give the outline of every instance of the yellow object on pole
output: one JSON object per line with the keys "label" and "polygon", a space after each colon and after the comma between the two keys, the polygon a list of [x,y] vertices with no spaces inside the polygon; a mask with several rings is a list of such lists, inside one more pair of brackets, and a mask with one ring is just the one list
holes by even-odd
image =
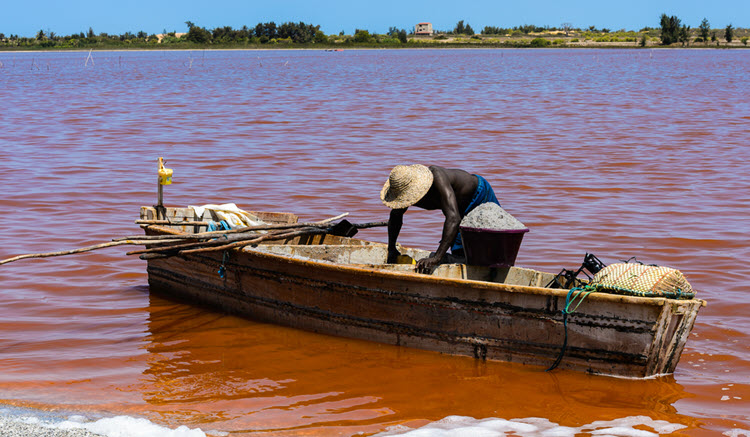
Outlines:
{"label": "yellow object on pole", "polygon": [[162,157],[159,157],[158,161],[159,163],[158,176],[159,174],[159,185],[168,185],[172,183],[173,170],[168,168],[164,168],[164,162]]}

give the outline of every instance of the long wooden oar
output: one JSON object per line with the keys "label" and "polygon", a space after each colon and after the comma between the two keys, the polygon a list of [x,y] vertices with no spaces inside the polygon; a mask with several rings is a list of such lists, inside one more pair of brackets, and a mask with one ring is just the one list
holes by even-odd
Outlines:
{"label": "long wooden oar", "polygon": [[[201,247],[222,246],[236,242],[249,242],[246,244],[251,244],[263,236],[274,237],[277,235],[288,234],[289,230],[278,230],[274,232],[266,234],[242,234],[224,235],[208,240],[188,242],[189,243],[176,243],[181,240],[170,240],[166,245],[162,243],[156,247],[152,245],[156,243],[149,244],[150,248],[127,252],[127,255],[161,252],[175,252],[173,251]],[[323,229],[315,227],[300,228],[303,233],[307,233],[313,230],[317,231],[328,232],[327,228]],[[265,238],[258,241],[261,241],[274,238]]]}
{"label": "long wooden oar", "polygon": [[257,244],[263,241],[291,238],[298,236],[305,235],[325,234],[328,231],[324,229],[308,229],[284,233],[274,234],[267,234],[251,240],[240,241],[224,245],[209,247],[205,247],[179,251],[178,255],[204,252],[215,251],[222,251],[254,244]]}
{"label": "long wooden oar", "polygon": [[138,240],[122,240],[99,244],[71,250],[51,252],[20,255],[0,261],[0,265],[23,259],[34,258],[40,258],[60,256],[73,254],[87,252],[104,248],[123,245],[142,245],[166,242],[170,242],[172,240],[152,240],[148,241]]}
{"label": "long wooden oar", "polygon": [[[177,252],[181,254],[219,250],[225,250],[230,248],[239,247],[255,244],[268,240],[275,240],[289,238],[297,236],[306,235],[324,234],[330,232],[332,227],[329,224],[328,227],[316,226],[308,226],[292,228],[287,228],[288,233],[278,228],[273,232],[259,236],[256,234],[247,235],[247,234],[222,235],[218,238],[207,241],[195,241],[188,243],[174,244],[174,240],[167,243],[152,243],[150,248],[131,251],[126,253],[129,255],[156,253],[173,254]],[[370,222],[361,224],[351,224],[351,226],[360,229],[381,226],[387,226],[387,222]],[[195,236],[202,234],[191,234]]]}
{"label": "long wooden oar", "polygon": [[[152,220],[141,219],[135,220],[135,224],[144,225],[158,225],[181,226],[207,226],[212,222],[202,221],[186,221],[164,220]],[[272,225],[266,224],[262,225],[245,227],[232,229],[233,232],[245,232],[260,229],[264,229],[270,226],[272,228],[281,228],[285,226],[289,226],[293,227],[303,225],[312,225],[313,223],[297,223],[293,224],[284,224]],[[329,223],[347,216],[350,213],[345,213],[320,221],[314,222],[316,225]]]}
{"label": "long wooden oar", "polygon": [[[311,235],[326,234],[330,229],[324,229],[308,228],[295,231],[284,233],[266,234],[252,240],[247,240],[231,243],[224,245],[220,245],[195,249],[182,250],[177,253],[181,255],[186,254],[213,251],[220,251],[259,243],[263,241],[285,239],[305,235]],[[381,226],[387,226],[388,222],[370,222],[361,224],[351,224],[357,228],[367,228]]]}
{"label": "long wooden oar", "polygon": [[[268,230],[288,229],[310,227],[329,227],[331,222],[343,218],[349,214],[345,213],[317,222],[286,224],[270,224],[254,226],[242,227],[226,230],[211,231],[199,233],[189,234],[158,235],[152,236],[131,236],[113,239],[113,241],[132,239],[148,240],[151,239],[189,239],[212,238],[226,234],[254,232]],[[173,225],[183,225],[180,223],[172,222]]]}
{"label": "long wooden oar", "polygon": [[[128,245],[157,246],[146,250],[129,252],[128,254],[142,254],[143,259],[168,256],[178,254],[222,250],[256,244],[263,241],[290,238],[297,236],[323,234],[330,232],[333,227],[330,223],[347,215],[346,213],[319,222],[296,224],[270,225],[231,229],[233,230],[217,231],[194,234],[185,234],[125,237],[113,239],[113,241],[71,250],[26,254],[0,260],[0,265],[24,259],[54,257],[87,252],[109,247]],[[350,224],[357,229],[381,226],[386,226],[388,222],[371,222],[360,224]],[[270,231],[266,234],[240,235],[244,233],[261,230]],[[173,244],[181,239],[204,240],[180,244]],[[217,239],[218,236],[224,236],[224,239]]]}

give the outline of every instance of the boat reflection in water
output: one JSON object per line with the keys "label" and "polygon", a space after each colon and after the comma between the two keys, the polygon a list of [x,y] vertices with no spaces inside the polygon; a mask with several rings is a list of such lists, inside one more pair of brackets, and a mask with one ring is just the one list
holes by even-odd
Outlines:
{"label": "boat reflection in water", "polygon": [[612,378],[567,371],[548,373],[539,367],[480,360],[365,341],[324,335],[252,321],[218,313],[208,308],[176,302],[151,291],[149,310],[148,364],[140,389],[154,420],[210,430],[316,435],[373,433],[398,424],[417,427],[443,418],[445,412],[478,418],[497,417],[503,418],[544,417],[562,426],[581,426],[589,423],[592,416],[608,421],[634,415],[696,427],[696,419],[678,414],[674,402],[689,396],[671,375],[645,379]]}

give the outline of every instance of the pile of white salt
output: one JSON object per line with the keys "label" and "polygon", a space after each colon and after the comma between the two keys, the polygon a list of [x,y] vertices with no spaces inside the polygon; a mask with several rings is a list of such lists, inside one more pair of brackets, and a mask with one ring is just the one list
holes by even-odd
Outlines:
{"label": "pile of white salt", "polygon": [[463,218],[460,224],[461,227],[497,230],[513,230],[526,229],[525,225],[498,205],[494,203],[484,203],[473,210]]}

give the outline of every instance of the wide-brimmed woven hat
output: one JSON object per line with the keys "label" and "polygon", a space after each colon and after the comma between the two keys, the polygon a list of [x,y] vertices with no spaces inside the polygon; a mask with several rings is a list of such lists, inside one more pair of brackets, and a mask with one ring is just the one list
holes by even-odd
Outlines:
{"label": "wide-brimmed woven hat", "polygon": [[429,168],[420,164],[412,165],[399,165],[393,168],[381,192],[381,200],[387,206],[393,209],[401,209],[412,205],[419,201],[429,190],[433,182],[433,175]]}

